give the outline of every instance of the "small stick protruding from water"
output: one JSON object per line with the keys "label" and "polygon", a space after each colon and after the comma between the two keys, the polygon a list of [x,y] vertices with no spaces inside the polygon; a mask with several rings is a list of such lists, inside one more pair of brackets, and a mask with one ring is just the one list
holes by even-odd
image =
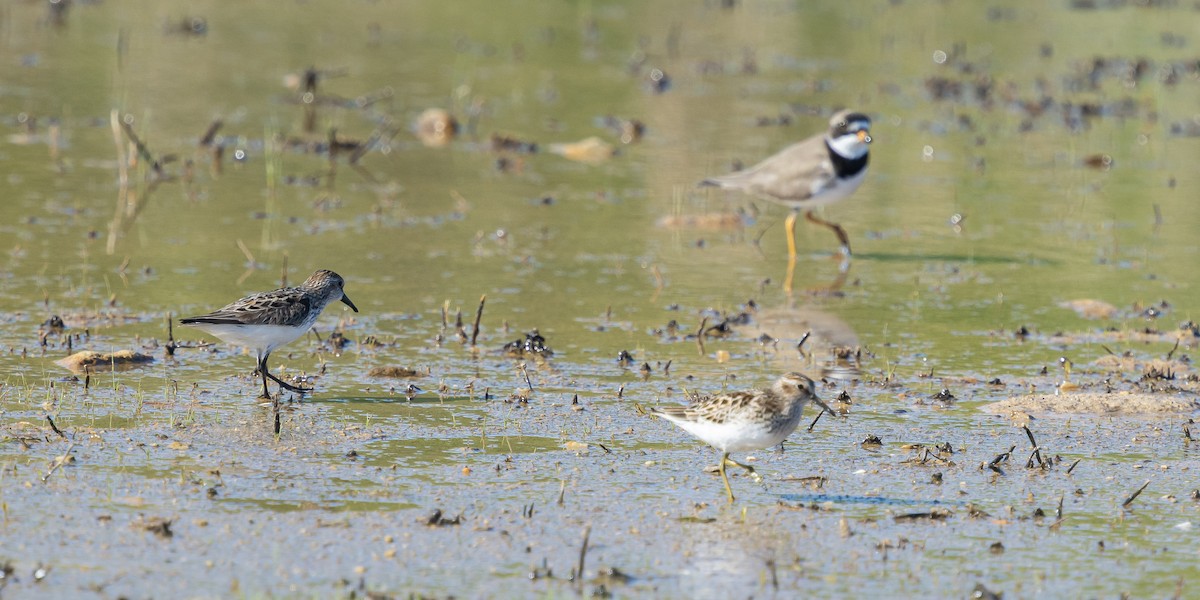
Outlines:
{"label": "small stick protruding from water", "polygon": [[447,298],[444,302],[441,308],[441,316],[442,330],[445,330],[449,326],[448,319],[448,314],[450,301]]}
{"label": "small stick protruding from water", "polygon": [[583,577],[586,555],[587,552],[591,527],[589,525],[585,527],[577,568],[574,579],[581,587],[584,580],[584,575]]}
{"label": "small stick protruding from water", "polygon": [[1122,508],[1128,508],[1134,501],[1150,483],[1150,480],[1148,480],[1127,498],[1122,504]]}
{"label": "small stick protruding from water", "polygon": [[58,468],[69,461],[71,456],[71,453],[76,444],[72,442],[61,457],[56,457],[47,473],[41,478],[42,482],[45,483]]}
{"label": "small stick protruding from water", "polygon": [[557,500],[557,505],[561,507],[565,505],[565,491],[566,481],[561,479],[560,484],[560,493]]}
{"label": "small stick protruding from water", "polygon": [[476,346],[476,341],[480,328],[480,323],[486,300],[486,294],[481,296],[481,297],[477,311],[470,340],[472,346]]}
{"label": "small stick protruding from water", "polygon": [[50,415],[47,415],[46,418],[50,426],[55,433],[64,439],[68,439],[67,437],[57,426]]}
{"label": "small stick protruding from water", "polygon": [[802,358],[807,356],[807,352],[802,348],[811,335],[811,331],[806,331],[805,333],[797,343],[796,346],[797,351],[799,352]]}
{"label": "small stick protruding from water", "polygon": [[1063,511],[1064,495],[1060,494],[1060,496],[1055,513],[1055,518],[1061,520],[1063,515]]}
{"label": "small stick protruding from water", "polygon": [[200,147],[208,147],[212,145],[215,139],[217,133],[223,125],[223,121],[220,119],[215,119],[210,125],[198,142]]}
{"label": "small stick protruding from water", "polygon": [[820,419],[825,412],[824,410],[821,410],[813,420],[810,425],[806,430],[811,433],[816,424]]}
{"label": "small stick protruding from water", "polygon": [[170,311],[167,316],[168,336],[168,341],[165,348],[167,357],[173,357],[177,345],[173,337],[173,315]]}
{"label": "small stick protruding from water", "polygon": [[699,353],[701,355],[705,354],[704,340],[705,330],[707,322],[707,315],[702,320],[696,334]]}
{"label": "small stick protruding from water", "polygon": [[526,383],[528,388],[531,393],[534,391],[532,385],[531,380],[529,376],[526,363],[521,363],[518,367],[519,370],[524,377]]}
{"label": "small stick protruding from water", "polygon": [[1066,472],[1069,476],[1071,474],[1075,467],[1079,464],[1082,459],[1076,459],[1068,468]]}
{"label": "small stick protruding from water", "polygon": [[1173,355],[1177,350],[1181,341],[1177,338],[1174,346],[1171,351],[1168,352],[1166,356],[1166,360],[1170,361]]}
{"label": "small stick protruding from water", "polygon": [[[278,398],[272,399],[273,418],[274,422],[273,427],[274,435],[278,438],[281,433],[281,425],[280,404]],[[279,394],[282,394],[282,390],[280,390]]]}

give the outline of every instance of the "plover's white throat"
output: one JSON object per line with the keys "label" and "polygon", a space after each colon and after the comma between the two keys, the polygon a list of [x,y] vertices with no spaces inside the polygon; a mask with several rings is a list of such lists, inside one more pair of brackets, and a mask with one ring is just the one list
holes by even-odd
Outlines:
{"label": "plover's white throat", "polygon": [[839,239],[842,253],[848,257],[851,252],[848,237],[839,225],[816,217],[812,211],[815,207],[831,204],[849,197],[863,182],[868,167],[871,120],[864,114],[844,109],[830,118],[828,131],[811,137],[787,147],[776,154],[749,168],[725,175],[706,179],[700,184],[752,194],[789,207],[794,211],[785,222],[790,261],[795,259],[794,227],[798,212],[805,211],[806,220],[831,228]]}
{"label": "plover's white throat", "polygon": [[255,349],[257,356],[257,370],[262,376],[264,398],[270,399],[267,380],[273,380],[283,388],[302,393],[311,390],[289,384],[270,374],[267,368],[267,359],[273,350],[302,336],[310,329],[326,306],[335,301],[341,301],[357,312],[357,308],[343,291],[344,279],[332,271],[318,270],[300,285],[249,295],[209,314],[181,319],[179,324],[193,326],[232,344]]}
{"label": "plover's white throat", "polygon": [[728,465],[735,465],[754,473],[754,468],[729,459],[729,453],[767,448],[780,444],[795,430],[800,421],[803,409],[807,402],[813,401],[826,411],[833,412],[816,394],[814,381],[800,373],[789,373],[776,380],[771,388],[726,393],[700,397],[687,406],[671,406],[650,408],[650,412],[674,423],[701,440],[719,450],[722,454],[718,468],[731,504],[735,499],[724,468]]}

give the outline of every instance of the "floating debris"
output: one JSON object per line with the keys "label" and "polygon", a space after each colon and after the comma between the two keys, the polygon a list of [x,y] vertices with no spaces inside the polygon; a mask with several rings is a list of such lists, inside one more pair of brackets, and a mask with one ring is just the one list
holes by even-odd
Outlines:
{"label": "floating debris", "polygon": [[624,119],[612,116],[604,116],[596,119],[597,125],[608,129],[618,136],[623,144],[631,144],[640,140],[645,131],[645,126],[642,122],[635,119]]}
{"label": "floating debris", "polygon": [[122,370],[153,362],[153,357],[129,350],[123,350],[111,353],[103,353],[92,351],[81,351],[59,360],[55,363],[76,373],[82,373],[86,371],[95,372],[100,372],[112,370]]}
{"label": "floating debris", "polygon": [[413,123],[412,130],[415,135],[426,147],[442,147],[448,144],[457,134],[460,126],[454,116],[444,109],[436,108],[430,108],[422,112]]}
{"label": "floating debris", "polygon": [[493,133],[490,139],[491,145],[491,149],[496,152],[511,152],[519,154],[533,154],[538,152],[538,144],[534,142],[529,142],[521,140],[508,136]]}
{"label": "floating debris", "polygon": [[396,378],[411,378],[422,377],[419,372],[411,368],[395,366],[388,366],[384,367],[377,367],[371,368],[368,372],[368,376],[373,377]]}
{"label": "floating debris", "polygon": [[1069,309],[1074,311],[1081,317],[1092,320],[1105,319],[1110,319],[1116,316],[1118,309],[1113,305],[1102,301],[1090,299],[1079,299],[1059,303],[1058,307]]}
{"label": "floating debris", "polygon": [[615,148],[607,142],[597,137],[593,136],[580,141],[571,143],[557,143],[549,145],[549,152],[563,156],[570,160],[591,164],[598,164],[608,160],[616,154]]}

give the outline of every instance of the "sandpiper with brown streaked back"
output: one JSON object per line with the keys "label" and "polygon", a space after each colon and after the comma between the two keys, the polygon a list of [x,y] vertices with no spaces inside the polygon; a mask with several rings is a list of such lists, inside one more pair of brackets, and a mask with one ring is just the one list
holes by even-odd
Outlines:
{"label": "sandpiper with brown streaked back", "polygon": [[828,412],[835,414],[815,393],[815,383],[808,377],[798,373],[788,373],[779,378],[770,388],[733,392],[699,397],[687,406],[650,407],[650,412],[674,423],[706,443],[721,451],[722,455],[718,466],[730,503],[735,500],[726,472],[726,465],[739,466],[754,474],[753,467],[729,459],[730,452],[762,449],[781,444],[798,426],[804,406],[811,400]]}
{"label": "sandpiper with brown streaked back", "polygon": [[796,253],[794,237],[795,221],[799,212],[803,210],[808,221],[831,228],[840,241],[842,254],[848,258],[851,253],[848,236],[839,225],[816,217],[812,212],[814,208],[840,201],[852,195],[865,179],[868,164],[871,120],[865,114],[843,109],[832,116],[827,132],[815,135],[785,148],[776,154],[751,167],[725,175],[705,179],[699,185],[712,186],[756,195],[793,209],[785,222],[790,263],[794,264]]}
{"label": "sandpiper with brown streaked back", "polygon": [[310,329],[326,306],[335,301],[341,301],[358,313],[357,308],[343,291],[344,279],[333,271],[317,270],[299,286],[252,294],[209,314],[181,319],[180,324],[193,326],[228,343],[255,349],[257,356],[257,373],[261,373],[263,384],[263,398],[271,399],[266,380],[271,379],[283,388],[295,392],[304,393],[312,390],[286,383],[268,372],[267,359],[272,351],[302,336]]}

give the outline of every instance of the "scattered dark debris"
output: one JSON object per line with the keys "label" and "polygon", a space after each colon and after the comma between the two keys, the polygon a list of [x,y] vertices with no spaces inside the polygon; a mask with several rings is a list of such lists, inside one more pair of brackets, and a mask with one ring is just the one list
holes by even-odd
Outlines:
{"label": "scattered dark debris", "polygon": [[987,518],[991,515],[974,504],[972,503],[967,505],[967,513],[968,517],[973,518]]}
{"label": "scattered dark debris", "polygon": [[525,335],[524,339],[518,339],[504,345],[503,350],[504,354],[512,358],[533,357],[540,357],[547,358],[553,355],[553,351],[546,345],[546,340],[536,328]]}
{"label": "scattered dark debris", "polygon": [[596,118],[597,126],[605,128],[617,135],[623,144],[631,144],[639,141],[645,133],[645,126],[641,121],[634,119],[625,119],[612,116],[605,116]]}
{"label": "scattered dark debris", "polygon": [[616,361],[622,366],[628,366],[632,365],[635,361],[634,357],[628,350],[622,350],[618,353]]}
{"label": "scattered dark debris", "polygon": [[943,520],[953,515],[949,509],[936,507],[927,512],[917,512],[898,515],[894,516],[894,521],[899,522],[908,522],[920,520]]}
{"label": "scattered dark debris", "polygon": [[1023,325],[1014,332],[1015,337],[1020,340],[1026,339],[1031,333],[1029,329],[1024,325]]}
{"label": "scattered dark debris", "polygon": [[173,537],[173,532],[171,528],[173,520],[159,517],[151,517],[142,519],[140,526],[145,530],[165,539],[169,539]]}
{"label": "scattered dark debris", "polygon": [[615,567],[602,567],[598,570],[594,581],[603,585],[616,584],[629,584],[634,578]]}
{"label": "scattered dark debris", "polygon": [[61,316],[54,315],[42,323],[40,327],[45,330],[52,333],[60,333],[67,328]]}
{"label": "scattered dark debris", "polygon": [[538,144],[534,142],[529,142],[505,135],[496,134],[492,134],[490,140],[492,152],[510,152],[518,154],[533,154],[538,152]]}
{"label": "scattered dark debris", "polygon": [[447,526],[460,525],[462,521],[462,515],[460,514],[451,519],[443,517],[443,511],[440,509],[435,509],[432,515],[426,519],[426,525],[433,527],[443,527]]}
{"label": "scattered dark debris", "polygon": [[928,399],[941,403],[944,405],[950,405],[957,401],[957,399],[948,389],[944,388],[939,392],[928,397]]}
{"label": "scattered dark debris", "polygon": [[989,547],[989,552],[993,554],[1003,554],[1005,550],[1003,543],[998,541],[993,543]]}
{"label": "scattered dark debris", "polygon": [[869,434],[859,445],[868,450],[875,450],[882,446],[882,439],[873,434]]}
{"label": "scattered dark debris", "polygon": [[1141,381],[1157,380],[1170,381],[1176,379],[1176,373],[1169,367],[1160,367],[1151,365],[1147,367],[1142,376]]}
{"label": "scattered dark debris", "polygon": [[977,583],[973,589],[970,596],[971,600],[1003,600],[1003,593],[992,592],[981,583]]}
{"label": "scattered dark debris", "polygon": [[352,342],[348,339],[347,339],[342,331],[336,330],[327,338],[326,343],[335,353],[338,353]]}
{"label": "scattered dark debris", "polygon": [[1083,160],[1083,164],[1088,167],[1105,171],[1110,170],[1113,164],[1113,160],[1111,156],[1107,154],[1095,154],[1087,156]]}

